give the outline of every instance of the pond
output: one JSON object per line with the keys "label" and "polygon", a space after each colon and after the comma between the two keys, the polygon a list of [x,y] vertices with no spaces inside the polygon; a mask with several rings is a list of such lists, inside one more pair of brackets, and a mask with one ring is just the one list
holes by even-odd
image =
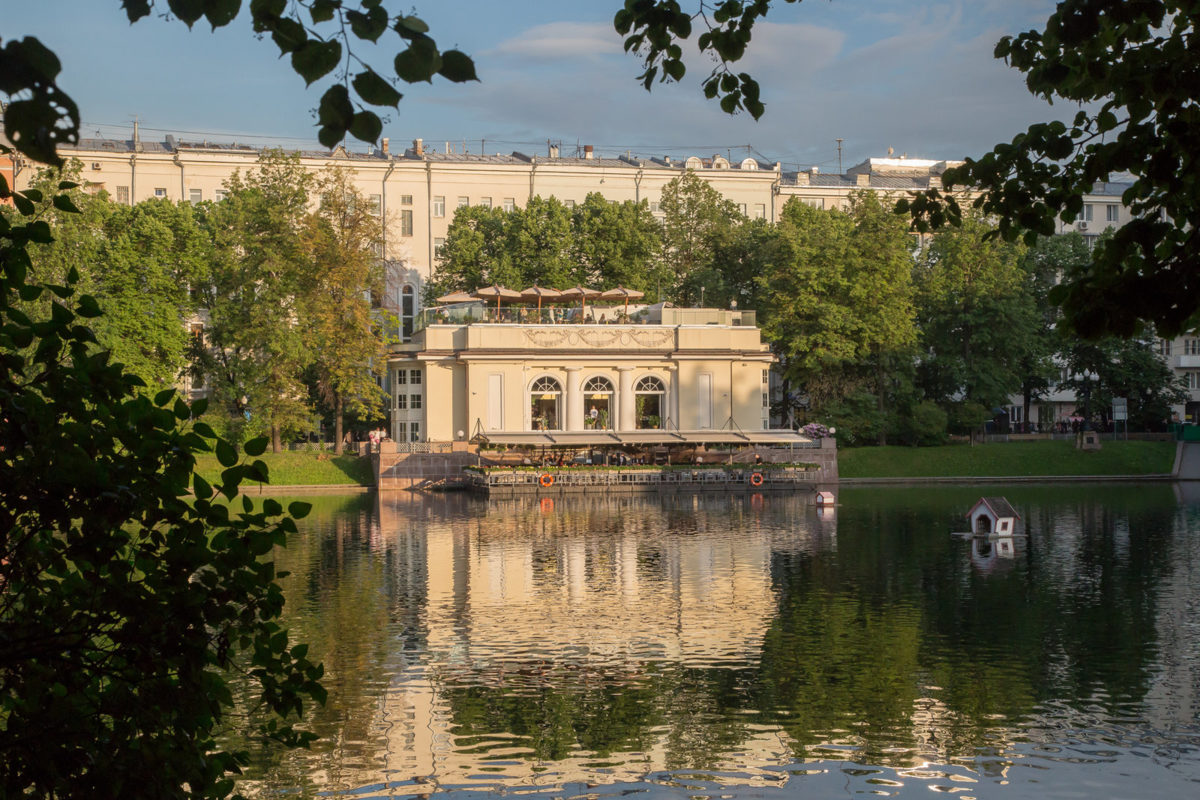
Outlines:
{"label": "pond", "polygon": [[[455,495],[426,498],[400,493],[358,499],[320,498],[296,541],[281,556],[290,628],[325,661],[330,701],[312,712],[309,725],[322,739],[308,751],[255,750],[240,790],[255,795],[384,797],[453,796],[613,797],[636,792],[655,797],[718,798],[863,795],[914,797],[941,790],[963,798],[1200,797],[1200,508],[1169,484],[843,488],[834,510],[819,510],[806,495],[724,493],[498,501]],[[951,534],[967,530],[966,512],[984,494],[1008,497],[1029,535],[1006,548]]]}

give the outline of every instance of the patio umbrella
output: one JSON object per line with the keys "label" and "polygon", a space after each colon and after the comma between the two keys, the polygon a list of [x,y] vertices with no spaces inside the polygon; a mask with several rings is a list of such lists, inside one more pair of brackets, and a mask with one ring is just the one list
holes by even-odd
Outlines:
{"label": "patio umbrella", "polygon": [[522,299],[537,299],[539,318],[542,305],[543,299],[554,299],[559,298],[563,293],[553,288],[540,287],[535,285],[520,292]]}
{"label": "patio umbrella", "polygon": [[454,304],[466,302],[470,302],[477,299],[474,295],[461,291],[455,291],[436,299],[436,303],[441,304]]}
{"label": "patio umbrella", "polygon": [[581,322],[586,310],[586,299],[600,296],[600,292],[594,289],[578,286],[562,291],[560,296],[564,298],[570,298],[579,297],[581,300]]}
{"label": "patio umbrella", "polygon": [[644,297],[644,293],[640,291],[629,289],[619,285],[618,287],[605,291],[599,295],[600,299],[609,300],[624,300],[624,312],[627,317],[629,299],[640,299]]}
{"label": "patio umbrella", "polygon": [[498,285],[494,285],[474,291],[474,298],[485,299],[495,298],[497,310],[502,299],[506,301],[518,300],[521,299],[521,293]]}

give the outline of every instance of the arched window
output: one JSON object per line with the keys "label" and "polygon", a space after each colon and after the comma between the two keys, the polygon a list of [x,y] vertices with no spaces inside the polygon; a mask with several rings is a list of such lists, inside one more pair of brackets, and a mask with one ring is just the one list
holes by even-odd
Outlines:
{"label": "arched window", "polygon": [[530,389],[531,426],[533,430],[557,430],[561,429],[560,421],[561,417],[560,413],[562,394],[561,384],[551,376],[544,376],[535,380]]}
{"label": "arched window", "polygon": [[718,155],[715,155],[712,160],[712,169],[728,169],[730,165],[728,160]]}
{"label": "arched window", "polygon": [[741,163],[740,168],[743,170],[757,170],[759,166],[756,160],[752,158],[745,158]]}
{"label": "arched window", "polygon": [[693,156],[687,159],[684,166],[688,169],[701,169],[703,165],[702,161],[699,157]]}
{"label": "arched window", "polygon": [[607,430],[612,428],[613,394],[614,390],[612,382],[603,376],[596,376],[587,380],[584,384],[583,389],[585,408],[584,423],[586,428],[594,430]]}
{"label": "arched window", "polygon": [[410,284],[405,284],[401,289],[400,307],[401,339],[406,342],[411,340],[414,324],[416,300],[415,288]]}
{"label": "arched window", "polygon": [[666,389],[661,379],[654,376],[645,376],[636,383],[634,388],[635,402],[635,427],[641,429],[658,429],[664,427],[666,413]]}

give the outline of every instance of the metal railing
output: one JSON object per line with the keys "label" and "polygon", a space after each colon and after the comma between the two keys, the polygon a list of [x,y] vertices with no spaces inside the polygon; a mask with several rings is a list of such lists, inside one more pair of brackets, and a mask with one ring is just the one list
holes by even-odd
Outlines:
{"label": "metal railing", "polygon": [[[465,480],[469,486],[480,489],[507,488],[551,489],[564,488],[719,486],[759,486],[810,483],[819,479],[822,473],[820,468],[789,467],[772,468],[736,467],[685,469],[664,469],[642,468],[594,470],[585,468],[503,469],[492,468],[483,472],[468,470],[464,472]],[[751,483],[754,474],[761,476],[761,484]],[[546,487],[543,476],[551,476],[551,485]]]}

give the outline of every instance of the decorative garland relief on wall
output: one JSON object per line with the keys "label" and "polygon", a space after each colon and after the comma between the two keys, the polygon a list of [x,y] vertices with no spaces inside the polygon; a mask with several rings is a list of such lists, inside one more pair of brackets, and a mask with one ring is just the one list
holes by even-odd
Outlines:
{"label": "decorative garland relief on wall", "polygon": [[673,332],[668,330],[648,330],[644,331],[630,330],[588,330],[525,330],[525,338],[533,345],[540,348],[560,348],[566,346],[604,348],[618,346],[637,346],[647,348],[669,348],[673,343]]}

